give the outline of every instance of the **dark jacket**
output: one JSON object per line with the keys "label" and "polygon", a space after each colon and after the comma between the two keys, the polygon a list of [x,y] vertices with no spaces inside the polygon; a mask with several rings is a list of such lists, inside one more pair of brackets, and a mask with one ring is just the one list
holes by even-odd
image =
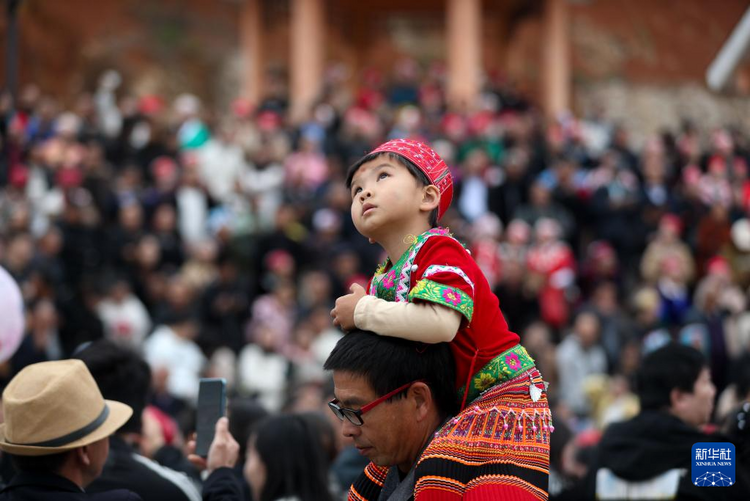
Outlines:
{"label": "dark jacket", "polygon": [[86,488],[87,492],[103,492],[120,488],[127,488],[139,494],[144,501],[197,501],[201,499],[199,490],[186,475],[162,466],[155,462],[139,454],[121,438],[113,435],[110,439],[110,451],[101,475],[91,484]]}
{"label": "dark jacket", "polygon": [[218,468],[212,472],[206,480],[203,487],[203,501],[243,501],[243,494],[241,485],[235,474],[231,468]]}
{"label": "dark jacket", "polygon": [[89,494],[85,492],[75,484],[67,479],[53,474],[41,474],[19,473],[12,480],[0,493],[0,501],[40,501],[44,500],[65,501],[141,501],[140,497],[135,493],[125,490],[120,490],[97,494]]}
{"label": "dark jacket", "polygon": [[736,465],[737,482],[734,486],[717,488],[696,487],[691,480],[692,452],[693,443],[702,442],[724,442],[729,441],[724,437],[707,435],[669,414],[655,411],[644,411],[633,419],[624,422],[612,424],[604,433],[587,481],[590,499],[595,499],[597,471],[607,468],[618,478],[628,482],[640,482],[652,479],[671,470],[686,470],[678,477],[676,499],[687,500],[750,499],[750,490],[747,483],[743,478],[742,465]]}

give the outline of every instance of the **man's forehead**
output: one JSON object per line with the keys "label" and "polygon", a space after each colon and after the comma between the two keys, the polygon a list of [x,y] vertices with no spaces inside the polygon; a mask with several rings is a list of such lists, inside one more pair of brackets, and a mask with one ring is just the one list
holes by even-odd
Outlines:
{"label": "man's forehead", "polygon": [[365,400],[370,400],[375,397],[375,392],[368,380],[363,375],[357,374],[347,371],[333,371],[334,388],[334,392],[337,398],[342,402],[346,399]]}

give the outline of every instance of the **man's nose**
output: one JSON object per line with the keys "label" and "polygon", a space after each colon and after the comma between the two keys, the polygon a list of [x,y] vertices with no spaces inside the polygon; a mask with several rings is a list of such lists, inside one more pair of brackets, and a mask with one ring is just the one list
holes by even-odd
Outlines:
{"label": "man's nose", "polygon": [[352,438],[358,436],[361,432],[360,427],[356,426],[350,422],[346,418],[342,422],[342,432],[343,436]]}

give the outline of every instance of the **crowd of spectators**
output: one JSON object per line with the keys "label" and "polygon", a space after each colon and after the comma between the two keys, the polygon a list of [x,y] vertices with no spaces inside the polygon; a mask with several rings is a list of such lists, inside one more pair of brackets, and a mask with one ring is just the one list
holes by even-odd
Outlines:
{"label": "crowd of spectators", "polygon": [[[284,92],[273,93],[258,104],[235,99],[229,109],[211,108],[189,93],[170,101],[157,95],[131,95],[116,72],[105,72],[96,88],[62,100],[31,84],[22,89],[15,104],[6,95],[0,103],[0,263],[20,284],[26,307],[27,332],[19,351],[0,368],[4,382],[30,363],[71,357],[82,343],[104,338],[141,354],[152,369],[150,408],[159,418],[146,418],[168,443],[192,431],[199,377],[225,377],[237,401],[252,400],[270,414],[323,411],[332,386],[321,365],[342,333],[333,328],[329,315],[334,300],[356,282],[364,283],[384,256],[355,231],[349,215],[350,196],[343,181],[347,167],[386,138],[407,137],[428,141],[451,167],[457,185],[452,207],[442,222],[470,249],[494,288],[511,329],[518,332],[547,381],[557,432],[552,455],[552,494],[585,474],[585,453],[607,424],[637,414],[634,375],[642,356],[673,340],[699,348],[711,362],[711,374],[719,395],[713,422],[721,426],[733,417],[732,410],[750,396],[747,368],[750,343],[750,314],[746,312],[750,282],[750,136],[740,129],[703,130],[691,122],[633,145],[625,129],[603,117],[562,116],[550,121],[507,82],[490,81],[470,111],[448,109],[441,71],[407,62],[397,64],[389,75],[367,70],[353,92],[334,70],[327,74],[323,93],[304,121],[290,123]],[[332,444],[332,460],[345,443]]]}

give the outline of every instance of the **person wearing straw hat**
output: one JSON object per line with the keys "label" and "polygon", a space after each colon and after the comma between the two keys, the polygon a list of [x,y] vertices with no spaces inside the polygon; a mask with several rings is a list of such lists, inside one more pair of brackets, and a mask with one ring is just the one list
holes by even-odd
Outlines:
{"label": "person wearing straw hat", "polygon": [[133,412],[132,408],[122,403],[104,399],[93,378],[83,362],[79,360],[63,360],[29,365],[14,377],[3,392],[2,408],[5,421],[0,426],[0,450],[10,455],[18,473],[0,493],[0,500],[74,500],[99,499],[137,501],[142,498],[129,491],[116,491],[90,496],[82,490],[100,474],[109,452],[109,436],[129,420]]}

